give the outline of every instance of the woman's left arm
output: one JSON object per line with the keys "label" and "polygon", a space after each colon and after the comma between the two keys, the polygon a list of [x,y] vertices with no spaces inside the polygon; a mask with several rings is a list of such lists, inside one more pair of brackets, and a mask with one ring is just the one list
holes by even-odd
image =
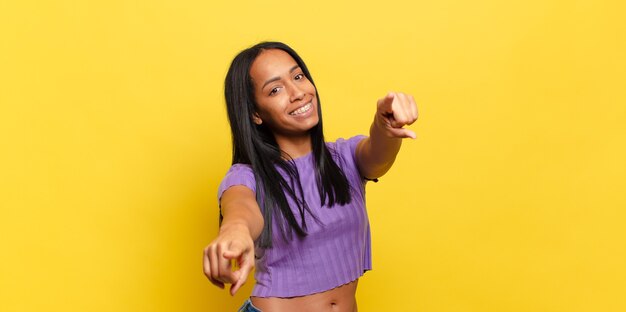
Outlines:
{"label": "woman's left arm", "polygon": [[409,138],[416,139],[416,134],[412,131],[402,127],[413,124],[418,119],[418,112],[413,96],[402,93],[390,92],[383,98],[378,100],[376,114],[373,122],[370,128],[370,136],[359,143],[356,149],[356,156],[357,162],[360,172],[365,178],[374,179],[383,175],[390,169],[394,162],[401,145],[403,138]]}

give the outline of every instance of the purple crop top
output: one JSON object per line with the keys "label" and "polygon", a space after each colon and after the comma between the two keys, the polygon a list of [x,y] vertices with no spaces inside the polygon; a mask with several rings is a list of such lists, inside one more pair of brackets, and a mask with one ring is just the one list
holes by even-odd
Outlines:
{"label": "purple crop top", "polygon": [[[302,296],[326,291],[351,282],[362,276],[365,271],[371,270],[371,245],[369,221],[365,207],[365,180],[361,177],[356,164],[355,155],[356,145],[366,136],[356,136],[347,140],[339,139],[335,142],[327,143],[335,161],[344,172],[352,188],[352,202],[346,205],[336,205],[332,207],[322,206],[314,173],[313,157],[311,153],[295,159],[306,201],[312,212],[321,220],[321,224],[317,223],[309,214],[305,215],[309,234],[302,238],[294,234],[292,240],[287,242],[282,238],[277,224],[273,223],[273,247],[268,249],[255,248],[256,258],[255,284],[251,296],[262,297],[291,297]],[[234,185],[243,185],[256,192],[254,173],[249,165],[235,164],[229,170],[219,186],[218,202],[225,190]],[[300,216],[291,199],[287,196],[295,215]]]}

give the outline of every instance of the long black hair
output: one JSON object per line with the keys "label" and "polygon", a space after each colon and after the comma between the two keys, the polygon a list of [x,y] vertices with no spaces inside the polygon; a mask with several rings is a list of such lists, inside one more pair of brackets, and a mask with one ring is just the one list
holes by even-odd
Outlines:
{"label": "long black hair", "polygon": [[[291,237],[294,230],[300,237],[308,235],[304,214],[309,213],[317,220],[309,209],[304,197],[298,171],[292,158],[280,149],[270,129],[263,124],[257,126],[253,121],[253,115],[257,111],[254,93],[254,87],[250,72],[253,62],[264,50],[279,49],[289,54],[296,62],[310,82],[315,85],[307,67],[304,62],[292,48],[281,42],[262,42],[240,52],[232,62],[225,79],[225,98],[232,135],[233,151],[232,163],[249,164],[252,168],[256,182],[256,199],[262,209],[264,220],[264,227],[258,242],[259,247],[268,248],[272,246],[272,224],[276,216],[283,238]],[[317,106],[319,121],[310,131],[313,157],[315,161],[315,172],[321,203],[330,207],[336,204],[345,205],[351,201],[350,185],[344,173],[332,158],[331,153],[325,144],[322,125],[321,105],[316,87]],[[299,222],[289,206],[286,195],[296,203],[299,213]],[[278,168],[285,172],[290,181],[286,180],[280,173]],[[284,227],[286,222],[290,228]]]}

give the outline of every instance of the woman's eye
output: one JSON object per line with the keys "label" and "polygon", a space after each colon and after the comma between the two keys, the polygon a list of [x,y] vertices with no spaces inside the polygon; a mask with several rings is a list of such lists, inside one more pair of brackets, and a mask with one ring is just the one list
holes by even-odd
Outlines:
{"label": "woman's eye", "polygon": [[275,88],[271,89],[271,90],[269,94],[270,95],[272,95],[276,93],[277,91],[278,93],[278,88]]}
{"label": "woman's eye", "polygon": [[299,80],[305,77],[303,74],[299,74],[294,77],[296,78],[294,79]]}

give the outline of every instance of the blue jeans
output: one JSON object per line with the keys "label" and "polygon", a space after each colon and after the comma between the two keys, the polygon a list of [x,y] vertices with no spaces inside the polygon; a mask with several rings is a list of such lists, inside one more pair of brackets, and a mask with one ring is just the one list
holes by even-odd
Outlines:
{"label": "blue jeans", "polygon": [[262,312],[262,311],[255,307],[252,303],[250,299],[247,299],[244,303],[239,309],[238,312]]}

